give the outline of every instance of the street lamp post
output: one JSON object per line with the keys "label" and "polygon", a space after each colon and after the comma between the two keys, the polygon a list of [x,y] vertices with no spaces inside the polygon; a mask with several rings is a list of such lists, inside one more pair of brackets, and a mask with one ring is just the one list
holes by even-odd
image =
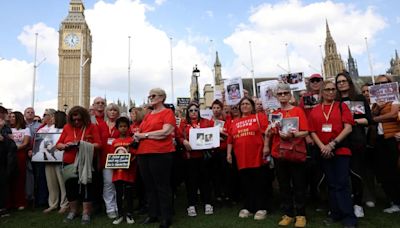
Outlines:
{"label": "street lamp post", "polygon": [[199,90],[198,77],[200,77],[200,71],[197,67],[197,63],[194,68],[192,74],[194,78],[195,76],[196,80],[196,91],[194,100],[197,102],[199,102],[200,99]]}
{"label": "street lamp post", "polygon": [[68,106],[69,105],[65,104],[63,106],[65,114],[67,112]]}

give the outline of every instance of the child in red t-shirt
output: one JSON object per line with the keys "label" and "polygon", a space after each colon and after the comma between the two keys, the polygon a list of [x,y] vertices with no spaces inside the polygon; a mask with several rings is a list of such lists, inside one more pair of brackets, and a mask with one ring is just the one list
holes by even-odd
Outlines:
{"label": "child in red t-shirt", "polygon": [[[123,221],[125,216],[128,224],[134,224],[134,219],[132,218],[133,204],[133,184],[135,180],[136,176],[135,169],[136,171],[136,162],[134,159],[134,155],[135,151],[129,146],[133,141],[132,137],[129,136],[129,119],[125,117],[121,117],[116,120],[116,127],[120,133],[119,138],[115,139],[112,144],[114,149],[114,153],[131,153],[131,158],[130,162],[129,169],[118,169],[114,170],[112,180],[115,186],[117,195],[117,200],[118,212],[119,216],[113,221],[113,224],[119,224]],[[126,207],[125,208],[123,200],[124,198]]]}

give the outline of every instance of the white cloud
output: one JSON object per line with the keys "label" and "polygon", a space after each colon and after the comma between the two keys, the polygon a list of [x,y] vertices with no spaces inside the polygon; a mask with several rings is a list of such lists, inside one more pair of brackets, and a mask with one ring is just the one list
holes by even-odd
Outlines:
{"label": "white cloud", "polygon": [[40,61],[46,58],[46,61],[53,64],[58,64],[58,39],[59,35],[57,31],[53,28],[49,27],[43,23],[38,23],[31,26],[24,26],[22,33],[18,36],[18,40],[27,48],[29,54],[34,56],[35,50],[35,33],[38,33],[37,44],[37,61]]}
{"label": "white cloud", "polygon": [[347,46],[351,47],[353,56],[365,52],[364,36],[372,43],[376,34],[386,26],[384,19],[374,12],[373,8],[368,8],[364,11],[356,10],[351,4],[335,3],[330,1],[314,3],[306,5],[297,0],[274,4],[263,4],[253,9],[248,22],[240,24],[236,27],[236,31],[223,41],[231,47],[237,56],[230,70],[233,75],[248,75],[248,70],[242,64],[250,66],[249,41],[252,41],[252,47],[256,76],[275,76],[284,72],[276,64],[287,68],[286,48],[284,43],[288,43],[291,71],[304,71],[307,75],[315,70],[310,69],[309,65],[319,69],[321,62],[320,45],[324,46],[326,34],[325,25],[325,19],[328,20],[331,33],[344,60],[347,55]]}
{"label": "white cloud", "polygon": [[165,0],[156,0],[155,3],[155,4],[160,6],[161,5],[165,3],[167,1]]}
{"label": "white cloud", "polygon": [[[101,91],[101,94],[92,94],[92,96],[103,95],[103,91],[107,91],[107,95],[111,100],[116,98],[125,99],[127,93],[128,57],[128,36],[131,36],[131,56],[132,60],[131,77],[132,84],[131,85],[132,95],[138,103],[142,103],[148,92],[153,87],[163,87],[167,92],[167,94],[171,94],[170,59],[170,39],[167,33],[157,28],[149,23],[146,18],[146,14],[148,6],[138,1],[122,0],[118,0],[112,4],[101,2],[96,3],[93,9],[89,9],[85,11],[86,20],[91,30],[93,38],[92,59],[92,87],[94,90]],[[196,62],[201,68],[206,69],[206,57],[201,54],[198,49],[191,45],[192,37],[188,41],[180,40],[173,40],[173,60],[175,97],[180,96],[188,96],[192,67]],[[200,82],[204,83],[201,77]]]}

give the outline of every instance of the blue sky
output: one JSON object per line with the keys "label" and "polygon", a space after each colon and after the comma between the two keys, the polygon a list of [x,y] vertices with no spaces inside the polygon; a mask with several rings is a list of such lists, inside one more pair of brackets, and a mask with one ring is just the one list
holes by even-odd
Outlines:
{"label": "blue sky", "polygon": [[[332,35],[335,40],[343,59],[347,59],[347,46],[349,45],[357,61],[361,75],[370,75],[364,37],[368,37],[369,46],[375,74],[382,73],[388,68],[395,49],[399,49],[400,2],[395,0],[317,1],[306,0],[274,1],[248,0],[159,0],[154,1],[112,0],[102,1],[84,0],[86,10],[85,15],[93,36],[92,97],[106,95],[109,100],[126,99],[127,49],[128,35],[132,36],[132,57],[133,97],[140,105],[151,87],[161,86],[170,94],[170,52],[169,37],[173,38],[172,50],[174,66],[175,96],[188,97],[191,71],[194,65],[198,64],[201,71],[200,83],[201,88],[207,83],[213,84],[211,66],[215,59],[215,51],[218,51],[223,67],[223,78],[249,77],[250,58],[248,41],[252,41],[255,77],[272,77],[284,72],[276,65],[286,67],[287,62],[284,43],[288,43],[289,56],[292,71],[303,71],[306,75],[314,72],[313,68],[320,68],[321,60],[319,46],[324,44],[325,36],[325,19],[328,19]],[[39,112],[47,107],[56,107],[58,67],[57,47],[58,43],[58,31],[61,21],[67,16],[69,0],[39,0],[31,1],[16,0],[1,2],[0,27],[3,32],[0,38],[0,71],[5,82],[0,85],[2,92],[0,100],[5,106],[19,110],[30,105],[30,94],[32,89],[34,33],[39,32],[38,47],[38,61],[47,58],[38,69],[37,87],[35,105]],[[109,20],[115,25],[107,28]]]}

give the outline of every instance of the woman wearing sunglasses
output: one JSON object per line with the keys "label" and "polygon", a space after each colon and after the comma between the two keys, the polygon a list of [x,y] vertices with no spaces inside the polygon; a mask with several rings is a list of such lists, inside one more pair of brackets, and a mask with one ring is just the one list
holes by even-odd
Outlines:
{"label": "woman wearing sunglasses", "polygon": [[255,101],[248,97],[243,97],[238,104],[239,108],[240,117],[233,120],[228,131],[227,161],[232,164],[232,151],[234,150],[240,178],[244,193],[244,204],[243,209],[240,210],[239,215],[240,218],[247,218],[254,215],[254,220],[262,220],[266,218],[267,194],[267,185],[266,181],[267,177],[265,169],[263,167],[264,161],[263,156],[264,138],[264,134],[268,126],[268,121],[266,115],[261,113],[256,113]]}
{"label": "woman wearing sunglasses", "polygon": [[[306,165],[305,160],[306,158],[305,143],[304,137],[308,135],[308,122],[303,110],[290,104],[291,94],[289,84],[279,83],[276,89],[276,96],[282,107],[273,113],[276,114],[281,114],[283,119],[292,118],[296,118],[298,119],[297,123],[298,129],[289,129],[289,131],[284,131],[284,126],[281,126],[282,130],[277,129],[280,127],[269,128],[269,132],[272,137],[272,149],[271,153],[274,158],[277,178],[279,183],[280,192],[282,196],[282,207],[284,211],[284,215],[279,223],[280,226],[287,226],[295,221],[295,227],[305,227],[306,225],[305,209],[306,187]],[[281,150],[284,144],[295,144],[296,147],[303,147],[303,152],[302,159],[296,160],[289,160],[281,156]],[[267,138],[264,150],[264,154],[269,156],[270,150],[269,143],[271,139]]]}
{"label": "woman wearing sunglasses", "polygon": [[[186,160],[186,179],[185,183],[186,187],[188,206],[187,211],[188,217],[193,217],[197,216],[197,213],[195,205],[197,204],[197,191],[200,190],[202,200],[204,204],[204,214],[209,215],[213,214],[213,207],[211,203],[211,172],[212,168],[211,157],[211,150],[193,150],[189,142],[190,129],[197,128],[208,128],[214,126],[214,121],[206,119],[200,117],[200,110],[198,104],[193,102],[188,105],[185,120],[181,122],[178,133],[181,144],[184,145],[184,153]],[[199,143],[199,137],[197,141]]]}
{"label": "woman wearing sunglasses", "polygon": [[139,132],[134,134],[135,139],[140,142],[137,151],[137,159],[140,172],[144,182],[149,205],[148,216],[143,222],[143,224],[155,223],[160,218],[160,227],[169,227],[172,222],[173,207],[172,202],[171,175],[173,159],[173,153],[175,149],[173,142],[173,134],[176,124],[176,120],[172,110],[165,107],[164,103],[166,99],[166,94],[164,90],[159,88],[150,90],[148,98],[152,109],[144,118],[139,127]]}
{"label": "woman wearing sunglasses", "polygon": [[309,130],[313,139],[320,150],[322,159],[321,163],[328,182],[330,213],[330,217],[323,221],[327,225],[336,222],[342,222],[345,228],[355,227],[357,222],[353,209],[349,183],[350,164],[351,152],[348,144],[345,139],[352,132],[353,118],[348,106],[339,102],[335,101],[336,95],[336,84],[330,81],[324,81],[321,87],[321,103],[312,110],[309,116]]}
{"label": "woman wearing sunglasses", "polygon": [[[78,161],[82,154],[78,155],[81,151],[82,144],[86,144],[93,149],[100,150],[101,141],[97,126],[91,123],[89,112],[84,108],[80,106],[76,106],[71,108],[68,114],[67,124],[64,126],[63,131],[56,145],[57,150],[64,150],[63,158],[64,174],[67,166],[71,167],[75,166],[74,174],[76,174],[77,170],[85,168],[76,164]],[[94,192],[93,184],[89,181],[86,183],[78,183],[79,177],[75,175],[64,179],[67,197],[70,205],[70,211],[64,221],[66,223],[72,222],[74,218],[78,216],[78,200],[82,200],[83,202],[82,218],[81,223],[86,224],[90,223],[90,217]],[[85,164],[92,167],[93,164]],[[85,153],[90,151],[84,150]]]}

